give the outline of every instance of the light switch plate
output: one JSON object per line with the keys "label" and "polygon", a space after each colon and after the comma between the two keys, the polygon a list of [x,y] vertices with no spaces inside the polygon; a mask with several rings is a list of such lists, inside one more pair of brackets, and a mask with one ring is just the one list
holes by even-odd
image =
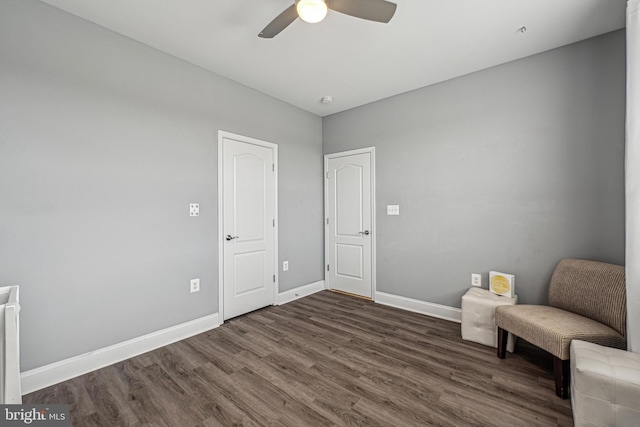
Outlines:
{"label": "light switch plate", "polygon": [[399,205],[387,205],[387,215],[399,215]]}
{"label": "light switch plate", "polygon": [[189,209],[190,215],[191,217],[195,217],[199,216],[199,204],[197,203],[191,203],[190,206],[190,211]]}

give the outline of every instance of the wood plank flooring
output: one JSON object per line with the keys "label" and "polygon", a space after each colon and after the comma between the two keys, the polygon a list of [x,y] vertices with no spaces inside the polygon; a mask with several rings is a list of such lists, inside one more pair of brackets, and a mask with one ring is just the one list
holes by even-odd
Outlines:
{"label": "wood plank flooring", "polygon": [[554,393],[551,356],[519,340],[516,353],[503,360],[496,358],[495,349],[462,340],[458,324],[384,306],[360,299],[324,291],[279,307],[268,307],[228,321],[219,328],[56,385],[24,396],[24,403],[69,403],[73,426],[395,426],[441,425],[446,426],[572,426],[571,401],[558,399]]}

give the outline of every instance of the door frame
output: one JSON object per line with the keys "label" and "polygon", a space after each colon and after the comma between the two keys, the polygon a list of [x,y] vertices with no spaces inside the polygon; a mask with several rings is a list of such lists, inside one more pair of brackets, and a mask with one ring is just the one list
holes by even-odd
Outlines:
{"label": "door frame", "polygon": [[273,153],[274,183],[274,215],[275,219],[274,232],[274,273],[275,277],[274,290],[272,305],[275,305],[279,289],[279,271],[278,232],[279,228],[278,211],[278,175],[279,171],[278,164],[278,145],[273,143],[220,130],[218,130],[218,193],[217,197],[218,205],[218,272],[219,304],[218,313],[220,326],[224,323],[224,213],[223,152],[223,141],[225,137],[242,143],[255,145],[271,149]]}
{"label": "door frame", "polygon": [[376,282],[376,237],[377,233],[376,210],[375,157],[375,147],[367,147],[365,148],[357,149],[334,153],[324,155],[324,217],[325,221],[324,226],[324,249],[325,262],[323,268],[325,280],[325,289],[329,289],[329,281],[327,275],[326,265],[329,258],[329,235],[328,237],[329,229],[327,222],[329,218],[329,191],[327,183],[329,170],[328,165],[330,159],[345,157],[353,155],[370,153],[371,162],[370,176],[371,188],[371,222],[372,226],[371,239],[371,290],[372,300],[375,301],[377,285]]}

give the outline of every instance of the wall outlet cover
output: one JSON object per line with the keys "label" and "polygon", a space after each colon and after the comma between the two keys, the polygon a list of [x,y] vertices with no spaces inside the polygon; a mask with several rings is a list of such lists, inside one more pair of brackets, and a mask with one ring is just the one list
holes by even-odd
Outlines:
{"label": "wall outlet cover", "polygon": [[289,267],[289,262],[287,261],[283,261],[283,271],[288,271]]}
{"label": "wall outlet cover", "polygon": [[200,288],[200,282],[199,278],[195,278],[197,279],[191,279],[190,282],[190,293],[199,292]]}
{"label": "wall outlet cover", "polygon": [[399,205],[387,205],[387,215],[399,215]]}
{"label": "wall outlet cover", "polygon": [[481,274],[477,274],[473,273],[471,275],[471,285],[475,287],[481,287],[482,283],[482,278]]}
{"label": "wall outlet cover", "polygon": [[190,211],[189,209],[190,215],[191,217],[195,217],[199,216],[199,204],[197,203],[191,203],[190,206]]}

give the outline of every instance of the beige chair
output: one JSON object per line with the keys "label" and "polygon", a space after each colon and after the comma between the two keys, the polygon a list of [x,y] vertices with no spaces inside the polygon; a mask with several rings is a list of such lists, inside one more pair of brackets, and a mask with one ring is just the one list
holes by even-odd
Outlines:
{"label": "beige chair", "polygon": [[626,308],[625,269],[621,266],[599,262],[573,259],[563,259],[558,263],[551,279],[549,291],[549,306],[531,305],[500,306],[496,308],[495,319],[498,330],[498,357],[505,358],[508,332],[539,347],[553,355],[556,395],[567,399],[570,373],[570,345],[573,338],[610,347],[626,349]]}

